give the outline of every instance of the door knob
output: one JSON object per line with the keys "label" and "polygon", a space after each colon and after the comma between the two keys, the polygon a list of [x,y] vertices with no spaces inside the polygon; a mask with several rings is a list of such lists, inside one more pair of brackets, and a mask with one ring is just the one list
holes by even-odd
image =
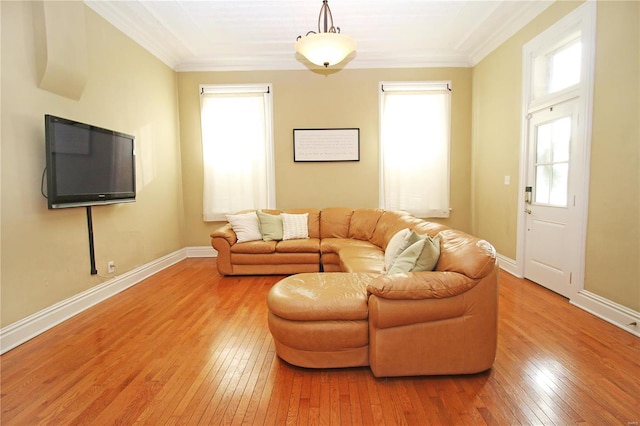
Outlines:
{"label": "door knob", "polygon": [[527,208],[526,207],[525,211],[527,214],[531,214],[532,213],[531,209]]}

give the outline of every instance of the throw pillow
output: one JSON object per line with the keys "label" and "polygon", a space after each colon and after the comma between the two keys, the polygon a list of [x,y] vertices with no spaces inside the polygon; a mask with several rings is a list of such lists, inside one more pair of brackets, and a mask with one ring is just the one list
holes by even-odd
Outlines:
{"label": "throw pillow", "polygon": [[262,239],[262,235],[260,231],[258,217],[255,212],[251,212],[247,213],[243,213],[234,215],[226,215],[226,217],[236,235],[238,243],[250,241],[260,240]]}
{"label": "throw pillow", "polygon": [[440,252],[440,237],[432,238],[428,236],[412,244],[399,255],[386,274],[394,274],[401,273],[433,270],[437,264]]}
{"label": "throw pillow", "polygon": [[407,227],[395,233],[389,241],[386,248],[385,253],[385,270],[389,270],[395,260],[399,254],[403,252],[408,246],[408,238],[411,232]]}
{"label": "throw pillow", "polygon": [[300,214],[295,214],[281,213],[283,228],[283,240],[300,239],[304,239],[309,238],[308,231],[308,213]]}
{"label": "throw pillow", "polygon": [[263,241],[270,241],[274,240],[278,241],[283,239],[283,224],[281,215],[276,215],[265,213],[261,210],[257,210],[256,212],[259,222],[260,229]]}

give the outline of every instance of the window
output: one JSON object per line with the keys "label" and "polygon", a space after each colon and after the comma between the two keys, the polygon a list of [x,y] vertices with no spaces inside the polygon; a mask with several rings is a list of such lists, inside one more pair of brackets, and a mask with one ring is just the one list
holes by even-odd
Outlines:
{"label": "window", "polygon": [[201,85],[201,121],[204,183],[203,188],[203,221],[225,220],[225,215],[243,210],[265,208],[273,208],[275,204],[275,183],[274,174],[271,89],[270,85]]}
{"label": "window", "polygon": [[449,82],[382,82],[380,96],[380,207],[387,210],[402,210],[407,211],[419,217],[449,217],[449,157],[450,135],[450,100],[451,94]]}
{"label": "window", "polygon": [[539,50],[533,53],[532,70],[533,96],[533,100],[538,100],[553,94],[575,88],[580,84],[581,80],[582,56],[582,34],[579,29],[570,32],[558,42],[549,45],[545,45]]}
{"label": "window", "polygon": [[570,144],[572,136],[572,116],[563,114],[559,118],[555,118],[550,121],[538,124],[532,119],[532,126],[535,132],[534,137],[535,160],[533,166],[535,195],[534,203],[565,207],[567,206],[568,184],[568,176],[570,160]]}

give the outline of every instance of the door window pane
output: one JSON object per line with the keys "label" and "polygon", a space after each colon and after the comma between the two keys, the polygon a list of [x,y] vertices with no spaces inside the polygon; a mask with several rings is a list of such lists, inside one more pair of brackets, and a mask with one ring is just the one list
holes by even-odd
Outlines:
{"label": "door window pane", "polygon": [[552,130],[553,162],[569,161],[569,150],[571,134],[571,117],[565,117],[552,122]]}
{"label": "door window pane", "polygon": [[568,163],[561,163],[552,165],[552,176],[549,200],[549,204],[556,206],[566,206],[567,204],[568,169]]}
{"label": "door window pane", "polygon": [[571,136],[571,117],[566,116],[537,126],[536,131],[536,154],[535,177],[536,184],[534,201],[537,203],[558,206],[567,206],[568,183],[569,151]]}
{"label": "door window pane", "polygon": [[550,184],[552,172],[551,170],[552,166],[548,165],[540,165],[536,167],[536,180],[535,203],[544,204],[549,204]]}

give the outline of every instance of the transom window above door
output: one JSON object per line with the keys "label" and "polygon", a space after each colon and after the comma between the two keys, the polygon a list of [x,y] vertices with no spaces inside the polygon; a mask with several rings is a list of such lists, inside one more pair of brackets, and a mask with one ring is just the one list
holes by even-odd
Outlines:
{"label": "transom window above door", "polygon": [[532,92],[534,101],[535,100],[566,90],[577,87],[581,80],[582,56],[582,52],[581,31],[575,31],[558,43],[554,44],[552,48],[536,53],[533,59],[533,88]]}

